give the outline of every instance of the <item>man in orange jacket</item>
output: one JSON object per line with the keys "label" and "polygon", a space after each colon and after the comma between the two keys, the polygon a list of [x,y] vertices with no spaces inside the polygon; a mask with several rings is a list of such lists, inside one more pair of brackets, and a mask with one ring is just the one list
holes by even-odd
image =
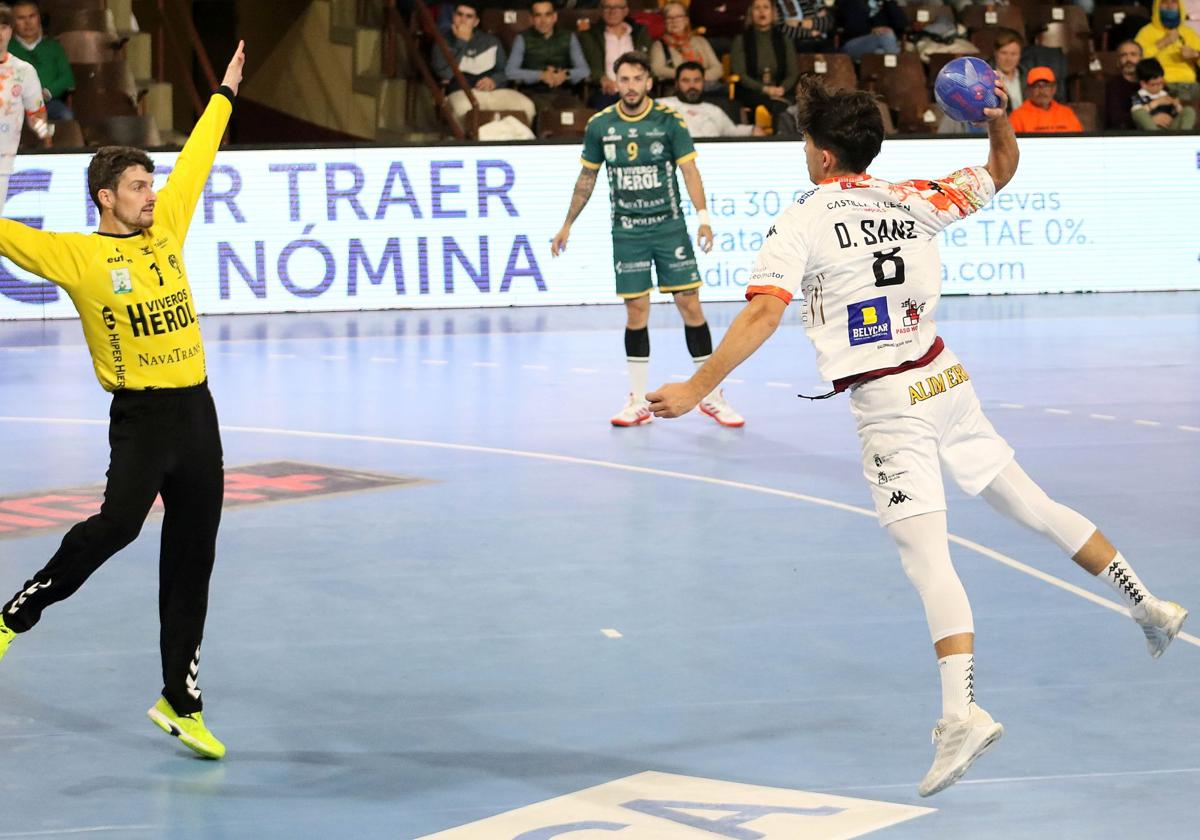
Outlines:
{"label": "man in orange jacket", "polygon": [[1049,67],[1039,66],[1030,69],[1026,77],[1027,98],[1023,104],[1012,112],[1010,120],[1015,133],[1057,133],[1080,132],[1084,130],[1077,116],[1071,108],[1055,101],[1056,81],[1054,73]]}

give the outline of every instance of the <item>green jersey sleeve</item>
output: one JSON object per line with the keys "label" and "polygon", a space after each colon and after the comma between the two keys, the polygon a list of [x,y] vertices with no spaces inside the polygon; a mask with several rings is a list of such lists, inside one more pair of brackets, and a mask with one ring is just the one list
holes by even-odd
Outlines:
{"label": "green jersey sleeve", "polygon": [[671,110],[671,118],[668,129],[673,156],[675,163],[680,164],[693,160],[698,156],[691,136],[682,117],[675,112]]}
{"label": "green jersey sleeve", "polygon": [[598,170],[603,163],[604,159],[601,139],[602,133],[598,118],[601,114],[597,114],[590,119],[585,130],[583,149],[581,155],[581,164],[588,169]]}

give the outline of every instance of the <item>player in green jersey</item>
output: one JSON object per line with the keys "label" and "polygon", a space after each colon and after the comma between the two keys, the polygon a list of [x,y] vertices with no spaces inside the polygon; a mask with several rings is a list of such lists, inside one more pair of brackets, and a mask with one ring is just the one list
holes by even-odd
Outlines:
{"label": "player in green jersey", "polygon": [[[617,295],[624,299],[627,314],[625,343],[631,388],[626,406],[610,420],[614,426],[641,426],[653,420],[646,399],[650,342],[648,328],[652,265],[660,292],[672,294],[684,321],[687,347],[698,368],[712,353],[712,338],[698,297],[701,281],[681,205],[675,169],[679,169],[700,222],[696,243],[707,253],[714,243],[702,180],[695,162],[697,154],[683,118],[674,110],[648,97],[653,78],[647,57],[631,51],[614,62],[620,101],[596,114],[587,124],[581,161],[582,167],[564,224],[551,243],[554,257],[565,250],[571,226],[592,195],[600,166],[606,163],[610,189],[614,264]],[[741,427],[745,420],[728,405],[719,386],[699,404],[701,411],[725,426]]]}

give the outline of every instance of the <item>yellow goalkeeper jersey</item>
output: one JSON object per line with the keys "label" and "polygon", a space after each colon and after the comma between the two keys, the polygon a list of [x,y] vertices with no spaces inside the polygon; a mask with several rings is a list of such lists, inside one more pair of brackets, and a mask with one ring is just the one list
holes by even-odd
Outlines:
{"label": "yellow goalkeeper jersey", "polygon": [[97,377],[105,391],[176,388],[197,385],[206,379],[204,350],[194,301],[183,260],[183,243],[232,111],[232,99],[223,91],[213,96],[184,147],[156,201],[151,227],[126,235],[45,232],[7,219],[0,219],[0,253],[24,269],[62,287],[78,311]]}

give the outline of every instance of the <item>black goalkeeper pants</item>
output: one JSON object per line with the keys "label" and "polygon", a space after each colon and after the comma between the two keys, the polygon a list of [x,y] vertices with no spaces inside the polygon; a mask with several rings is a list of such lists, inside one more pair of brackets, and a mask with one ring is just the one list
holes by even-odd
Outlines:
{"label": "black goalkeeper pants", "polygon": [[114,394],[110,411],[109,437],[111,452],[104,499],[100,512],[70,529],[53,558],[4,606],[3,621],[13,632],[25,632],[38,622],[45,607],[71,596],[102,563],[136,538],[157,496],[161,494],[164,510],[159,565],[160,645],[164,686],[162,694],[177,712],[185,715],[202,709],[197,673],[224,489],[222,449],[214,404],[206,383],[186,388],[143,391],[119,391]]}

